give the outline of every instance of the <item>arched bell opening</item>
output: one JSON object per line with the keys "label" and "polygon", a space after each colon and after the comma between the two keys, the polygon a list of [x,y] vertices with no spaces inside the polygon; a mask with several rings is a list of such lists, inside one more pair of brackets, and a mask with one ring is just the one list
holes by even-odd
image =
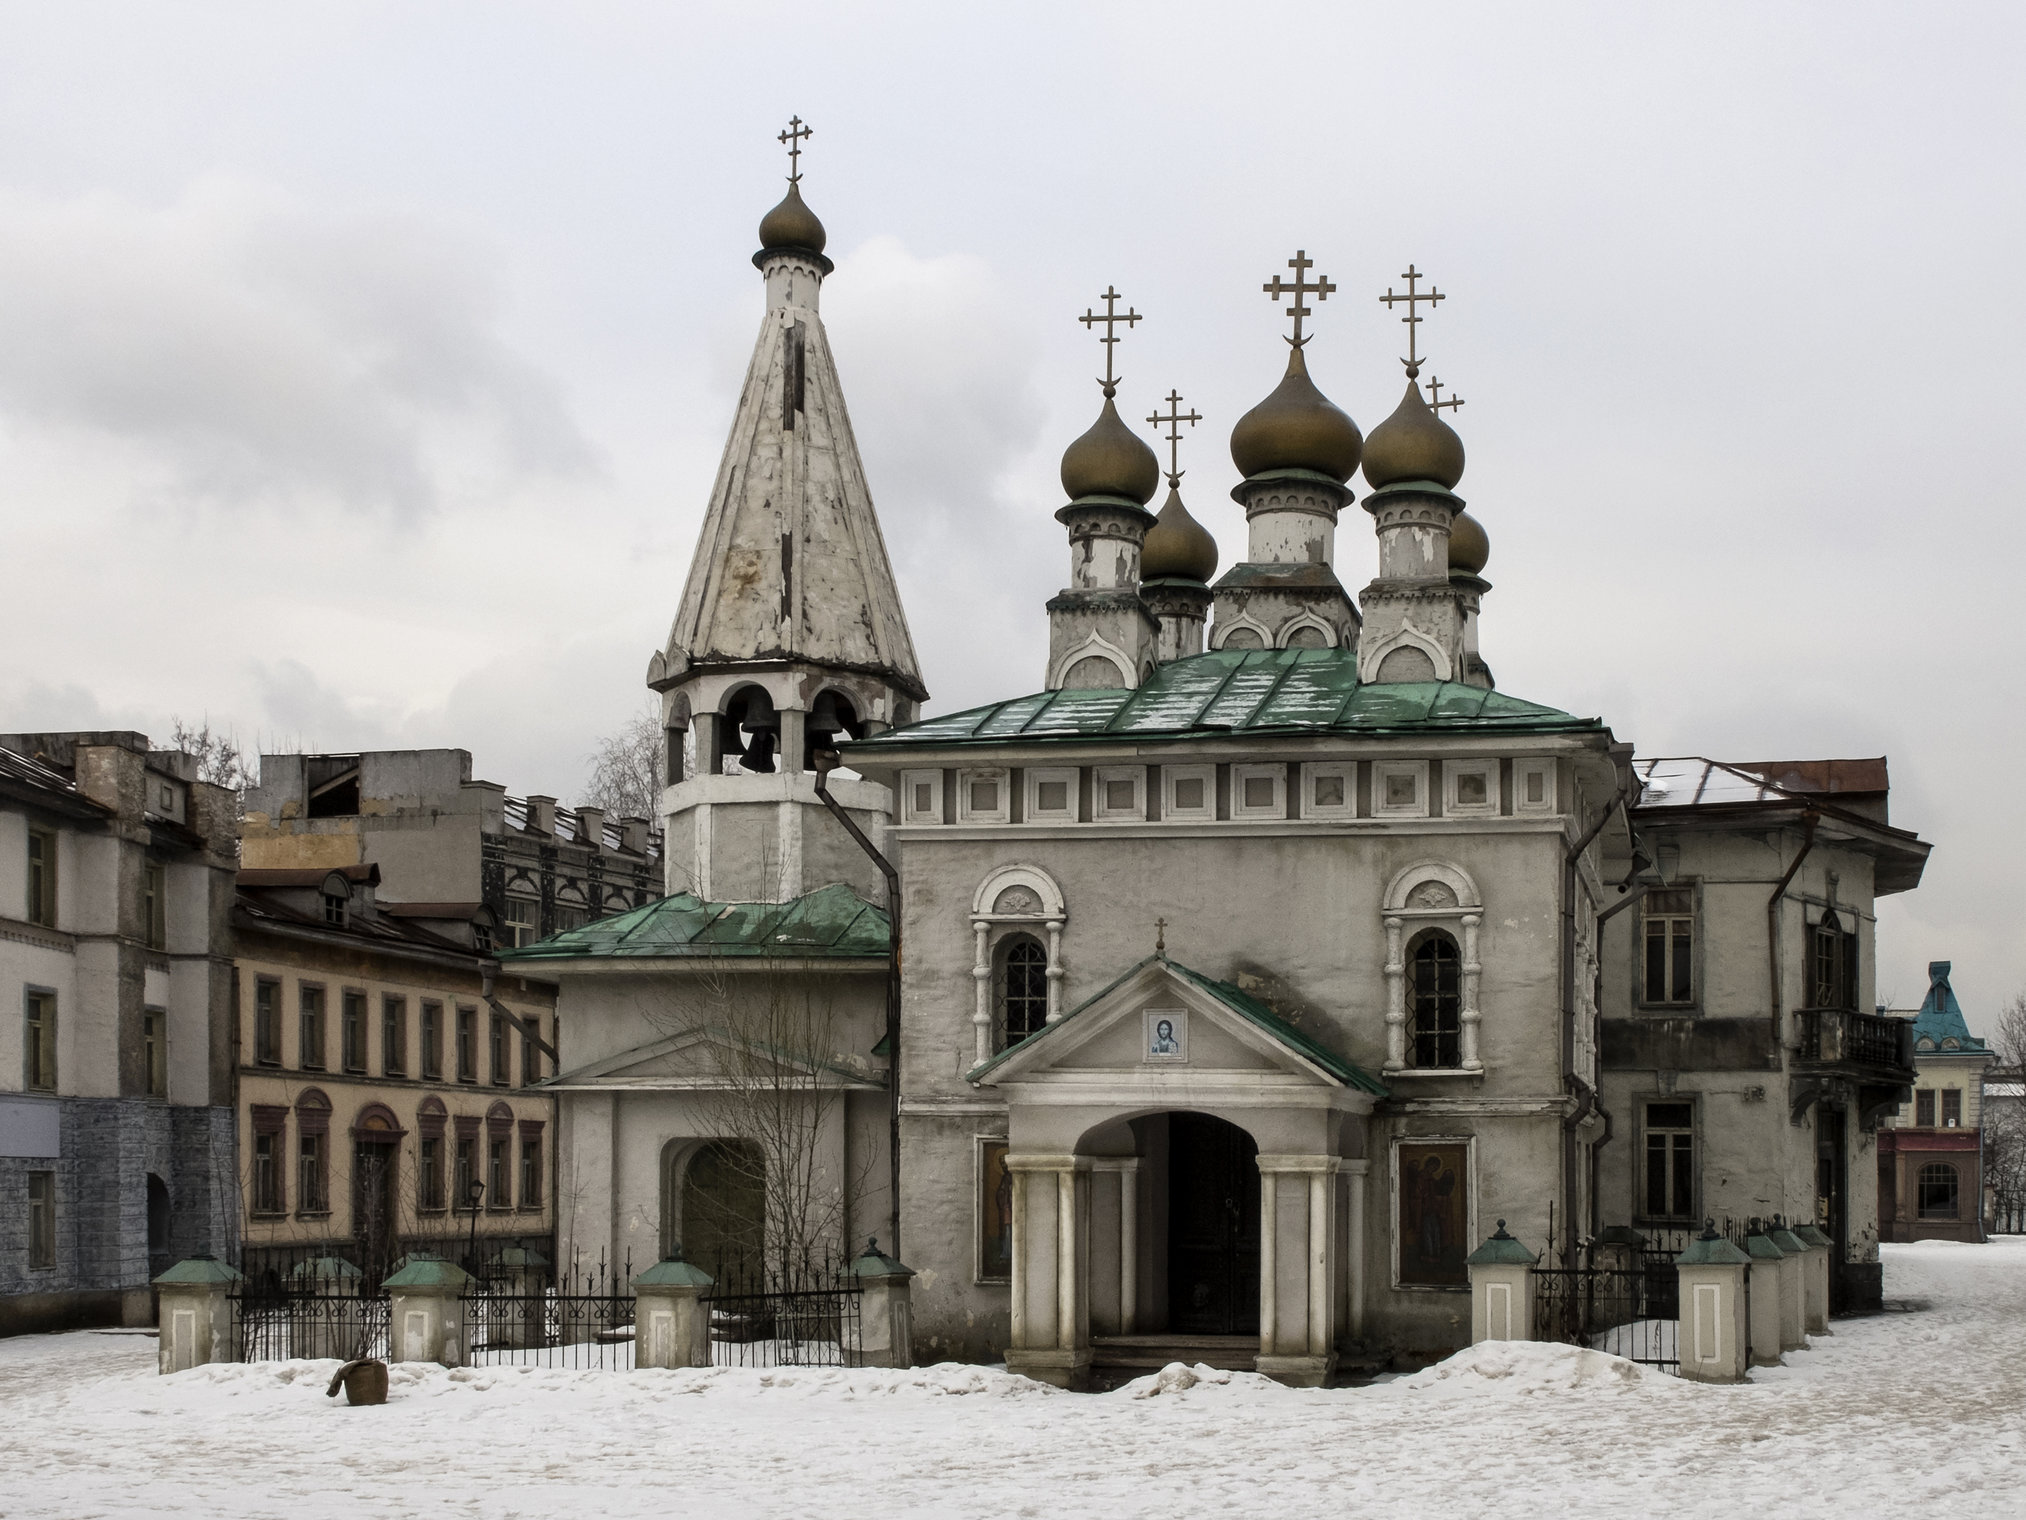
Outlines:
{"label": "arched bell opening", "polygon": [[776,771],[781,726],[779,714],[766,690],[756,684],[735,689],[726,700],[719,729],[719,747],[721,758],[735,758],[743,771],[759,774],[771,774]]}
{"label": "arched bell opening", "polygon": [[826,689],[818,694],[808,716],[803,749],[802,770],[816,770],[816,753],[821,750],[834,750],[843,740],[864,738],[865,726],[850,698],[835,689]]}

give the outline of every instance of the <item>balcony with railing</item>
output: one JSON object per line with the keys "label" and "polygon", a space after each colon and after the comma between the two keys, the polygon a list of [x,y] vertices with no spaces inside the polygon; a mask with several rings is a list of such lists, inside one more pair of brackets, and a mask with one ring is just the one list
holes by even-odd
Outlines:
{"label": "balcony with railing", "polygon": [[1805,1008],[1797,1011],[1798,1047],[1794,1055],[1797,1067],[1829,1071],[1873,1082],[1910,1083],[1914,1080],[1914,1030],[1909,1020],[1834,1008]]}

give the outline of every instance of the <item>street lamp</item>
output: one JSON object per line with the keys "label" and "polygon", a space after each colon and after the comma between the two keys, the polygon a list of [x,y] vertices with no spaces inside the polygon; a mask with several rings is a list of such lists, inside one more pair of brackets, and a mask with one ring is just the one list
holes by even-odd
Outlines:
{"label": "street lamp", "polygon": [[468,1248],[466,1270],[475,1272],[476,1254],[475,1238],[477,1220],[482,1199],[485,1192],[485,1182],[474,1177],[467,1186],[467,1197],[471,1215],[470,1244]]}

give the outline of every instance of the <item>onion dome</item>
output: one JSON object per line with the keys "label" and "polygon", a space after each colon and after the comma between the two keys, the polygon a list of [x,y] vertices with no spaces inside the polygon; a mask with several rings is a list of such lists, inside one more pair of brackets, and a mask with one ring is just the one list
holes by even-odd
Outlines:
{"label": "onion dome", "polygon": [[1096,423],[1068,447],[1061,459],[1060,480],[1070,501],[1090,496],[1122,497],[1143,506],[1153,495],[1160,480],[1158,459],[1147,443],[1123,423],[1114,405],[1112,386],[1107,385],[1102,413]]}
{"label": "onion dome", "polygon": [[1448,564],[1451,575],[1480,576],[1488,561],[1489,547],[1488,536],[1482,525],[1466,511],[1460,511],[1453,516],[1449,542]]}
{"label": "onion dome", "polygon": [[822,254],[827,235],[821,222],[801,198],[798,184],[791,181],[787,195],[763,217],[759,227],[760,251],[793,250]]}
{"label": "onion dome", "polygon": [[1277,389],[1240,419],[1231,434],[1231,455],[1240,473],[1248,477],[1288,468],[1311,470],[1342,483],[1357,470],[1364,439],[1355,423],[1320,392],[1309,378],[1302,348],[1291,350],[1287,371]]}
{"label": "onion dome", "polygon": [[1416,381],[1410,378],[1404,397],[1394,413],[1374,429],[1364,453],[1364,471],[1367,482],[1375,489],[1410,481],[1432,482],[1446,489],[1454,488],[1464,471],[1465,453],[1460,437],[1425,403]]}
{"label": "onion dome", "polygon": [[1141,580],[1172,578],[1207,583],[1217,568],[1218,550],[1213,536],[1188,512],[1173,484],[1165,503],[1145,538],[1141,555]]}

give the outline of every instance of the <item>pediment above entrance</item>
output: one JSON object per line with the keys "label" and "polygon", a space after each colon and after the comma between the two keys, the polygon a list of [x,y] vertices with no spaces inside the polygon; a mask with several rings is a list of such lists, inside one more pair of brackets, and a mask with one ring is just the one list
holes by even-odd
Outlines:
{"label": "pediment above entrance", "polygon": [[843,1062],[813,1059],[763,1046],[721,1028],[703,1027],[685,1031],[572,1070],[537,1085],[556,1091],[729,1091],[761,1087],[774,1090],[855,1088],[885,1090],[884,1072],[855,1068]]}
{"label": "pediment above entrance", "polygon": [[1243,992],[1157,954],[1131,969],[1108,987],[1034,1035],[974,1068],[966,1078],[978,1087],[1085,1087],[1093,1083],[1141,1085],[1158,1089],[1202,1085],[1352,1089],[1383,1097],[1386,1087]]}

